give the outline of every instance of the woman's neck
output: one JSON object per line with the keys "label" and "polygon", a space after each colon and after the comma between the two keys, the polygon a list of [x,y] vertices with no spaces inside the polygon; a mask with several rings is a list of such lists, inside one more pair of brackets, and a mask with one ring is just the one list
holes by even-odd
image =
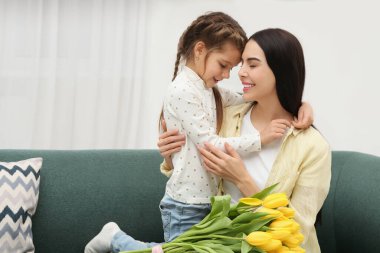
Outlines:
{"label": "woman's neck", "polygon": [[252,123],[256,129],[260,131],[266,127],[272,120],[277,119],[285,119],[291,122],[293,119],[292,115],[283,108],[280,103],[277,97],[276,98],[263,101],[258,101],[253,107],[251,113],[251,119]]}

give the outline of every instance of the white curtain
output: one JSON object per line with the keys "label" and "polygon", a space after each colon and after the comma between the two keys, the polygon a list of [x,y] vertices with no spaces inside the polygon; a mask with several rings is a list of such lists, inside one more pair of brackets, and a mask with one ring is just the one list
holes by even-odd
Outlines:
{"label": "white curtain", "polygon": [[146,26],[146,0],[0,0],[0,117],[1,121],[0,148],[74,149],[99,148],[128,148],[137,146],[139,119],[141,104]]}

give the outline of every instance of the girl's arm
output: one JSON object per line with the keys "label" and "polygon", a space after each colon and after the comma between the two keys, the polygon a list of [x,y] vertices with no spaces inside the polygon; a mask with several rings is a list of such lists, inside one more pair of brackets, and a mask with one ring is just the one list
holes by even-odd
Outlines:
{"label": "girl's arm", "polygon": [[[181,149],[185,142],[185,135],[179,133],[178,129],[174,129],[169,131],[167,131],[165,120],[162,120],[163,133],[159,136],[159,140],[157,144],[160,154],[164,157],[164,161],[161,165],[161,172],[169,177],[171,175],[171,171],[173,168],[171,157],[171,155],[177,152]],[[313,122],[313,111],[311,106],[308,102],[303,102],[298,115],[298,119],[294,119],[296,120],[291,123],[297,128],[308,128]],[[238,97],[237,100],[230,100],[233,101],[237,101]]]}
{"label": "girl's arm", "polygon": [[[167,100],[164,105],[164,116],[168,129],[178,129],[185,132],[187,137],[196,145],[202,145],[207,142],[212,144],[218,148],[224,150],[224,143],[228,142],[231,146],[241,154],[244,154],[261,150],[261,144],[260,135],[257,133],[249,135],[245,135],[240,137],[234,137],[224,138],[217,135],[215,127],[217,122],[210,122],[215,118],[209,113],[214,113],[208,108],[210,105],[199,95],[199,91],[194,88],[194,90],[187,87],[187,89],[177,89],[167,96]],[[213,99],[210,94],[210,98],[205,98],[205,100]]]}
{"label": "girl's arm", "polygon": [[222,87],[218,86],[218,89],[221,95],[224,107],[235,105],[243,104],[245,102],[242,95],[229,89]]}
{"label": "girl's arm", "polygon": [[[298,112],[298,117],[293,120],[292,124],[293,124],[295,128],[302,129],[306,129],[312,125],[314,121],[313,109],[311,105],[307,102],[302,102],[302,104]],[[222,98],[224,107],[241,104],[245,102],[243,98],[242,94],[233,91],[219,86],[218,88]]]}

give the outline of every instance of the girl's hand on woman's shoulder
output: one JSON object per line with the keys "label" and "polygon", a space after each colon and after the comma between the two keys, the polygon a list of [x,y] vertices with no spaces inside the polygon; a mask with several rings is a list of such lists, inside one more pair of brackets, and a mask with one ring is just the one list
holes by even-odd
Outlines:
{"label": "girl's hand on woman's shoulder", "polygon": [[310,127],[313,124],[314,120],[313,110],[312,106],[308,103],[307,102],[303,102],[298,112],[298,117],[296,118],[292,121],[292,125],[296,128],[301,129],[306,129]]}
{"label": "girl's hand on woman's shoulder", "polygon": [[288,120],[284,119],[275,119],[270,122],[270,124],[265,127],[260,133],[261,144],[264,145],[268,144],[277,139],[281,138],[285,135],[287,130],[291,125],[291,124]]}

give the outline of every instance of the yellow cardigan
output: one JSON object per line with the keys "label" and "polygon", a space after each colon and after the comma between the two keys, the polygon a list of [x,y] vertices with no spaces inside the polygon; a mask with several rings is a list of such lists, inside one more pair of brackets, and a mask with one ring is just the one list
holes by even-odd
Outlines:
{"label": "yellow cardigan", "polygon": [[[314,225],[316,217],[329,191],[331,175],[331,152],[328,144],[318,131],[311,127],[305,130],[299,130],[292,128],[288,132],[281,145],[280,150],[274,162],[265,187],[279,183],[275,190],[277,192],[285,192],[290,199],[290,205],[296,212],[295,220],[300,224],[302,232],[305,238],[302,247],[309,253],[319,253],[320,250]],[[244,116],[252,106],[251,102],[242,105],[226,107],[224,113],[224,118],[220,135],[224,137],[233,137],[240,136],[240,132]],[[161,172],[170,177],[170,170],[164,162],[161,166]]]}

